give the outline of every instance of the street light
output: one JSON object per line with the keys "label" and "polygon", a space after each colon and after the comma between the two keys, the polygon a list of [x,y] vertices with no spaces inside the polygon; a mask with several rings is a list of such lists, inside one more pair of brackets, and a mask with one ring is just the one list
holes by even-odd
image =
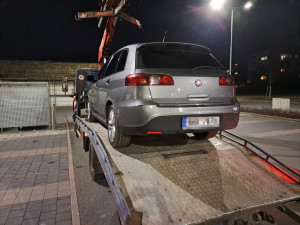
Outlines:
{"label": "street light", "polygon": [[225,2],[225,0],[212,0],[210,3],[210,7],[213,9],[218,10],[222,8]]}
{"label": "street light", "polygon": [[[240,8],[243,6],[238,6],[240,7],[231,7],[231,31],[230,48],[230,59],[229,70],[229,74],[231,74],[232,70],[232,51],[233,33],[233,21],[234,9]],[[219,10],[224,7],[222,6],[225,4],[225,0],[211,0],[210,5],[211,8],[215,10]],[[250,1],[249,1],[242,7],[246,10],[249,10],[253,5],[254,4]]]}
{"label": "street light", "polygon": [[253,5],[253,3],[249,1],[250,2],[248,2],[244,5],[244,9],[247,10],[249,10]]}

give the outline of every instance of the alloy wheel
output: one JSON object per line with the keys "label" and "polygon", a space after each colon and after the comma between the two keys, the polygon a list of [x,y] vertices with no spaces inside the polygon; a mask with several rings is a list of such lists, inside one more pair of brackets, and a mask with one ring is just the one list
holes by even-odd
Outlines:
{"label": "alloy wheel", "polygon": [[108,134],[110,135],[108,135],[111,142],[114,142],[116,133],[115,118],[114,110],[110,110],[109,114],[108,123]]}

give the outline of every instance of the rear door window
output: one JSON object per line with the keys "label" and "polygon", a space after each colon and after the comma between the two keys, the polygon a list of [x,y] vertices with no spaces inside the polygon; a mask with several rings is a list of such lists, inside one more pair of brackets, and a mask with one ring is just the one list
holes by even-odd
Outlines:
{"label": "rear door window", "polygon": [[125,68],[127,58],[128,52],[128,50],[125,50],[121,51],[121,54],[119,58],[116,70],[116,72],[120,72],[124,70]]}
{"label": "rear door window", "polygon": [[99,72],[99,79],[105,78],[104,77],[106,71],[107,65],[108,67],[108,62],[106,62],[102,67]]}
{"label": "rear door window", "polygon": [[108,76],[116,72],[118,61],[121,54],[121,52],[117,52],[117,53],[113,55],[113,57],[110,61],[106,70],[105,75],[104,77]]}

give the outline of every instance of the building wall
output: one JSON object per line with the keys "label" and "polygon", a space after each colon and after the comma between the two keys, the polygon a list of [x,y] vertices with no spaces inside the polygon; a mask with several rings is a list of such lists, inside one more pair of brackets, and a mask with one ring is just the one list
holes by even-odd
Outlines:
{"label": "building wall", "polygon": [[260,52],[253,54],[248,57],[248,70],[247,77],[248,83],[255,82],[260,81],[258,80],[263,80],[264,76],[266,76],[266,80],[270,82],[275,82],[277,78],[281,78],[283,76],[297,76],[300,70],[300,50],[274,50],[272,51],[266,51]]}

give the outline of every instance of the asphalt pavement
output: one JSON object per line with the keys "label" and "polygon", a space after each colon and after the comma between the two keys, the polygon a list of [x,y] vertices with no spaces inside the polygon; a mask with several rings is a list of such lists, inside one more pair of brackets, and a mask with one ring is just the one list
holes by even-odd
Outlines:
{"label": "asphalt pavement", "polygon": [[245,113],[241,113],[240,120],[238,125],[236,129],[230,130],[233,133],[246,139],[252,142],[270,154],[283,162],[293,168],[300,172],[300,120],[289,119],[276,117],[265,116]]}

